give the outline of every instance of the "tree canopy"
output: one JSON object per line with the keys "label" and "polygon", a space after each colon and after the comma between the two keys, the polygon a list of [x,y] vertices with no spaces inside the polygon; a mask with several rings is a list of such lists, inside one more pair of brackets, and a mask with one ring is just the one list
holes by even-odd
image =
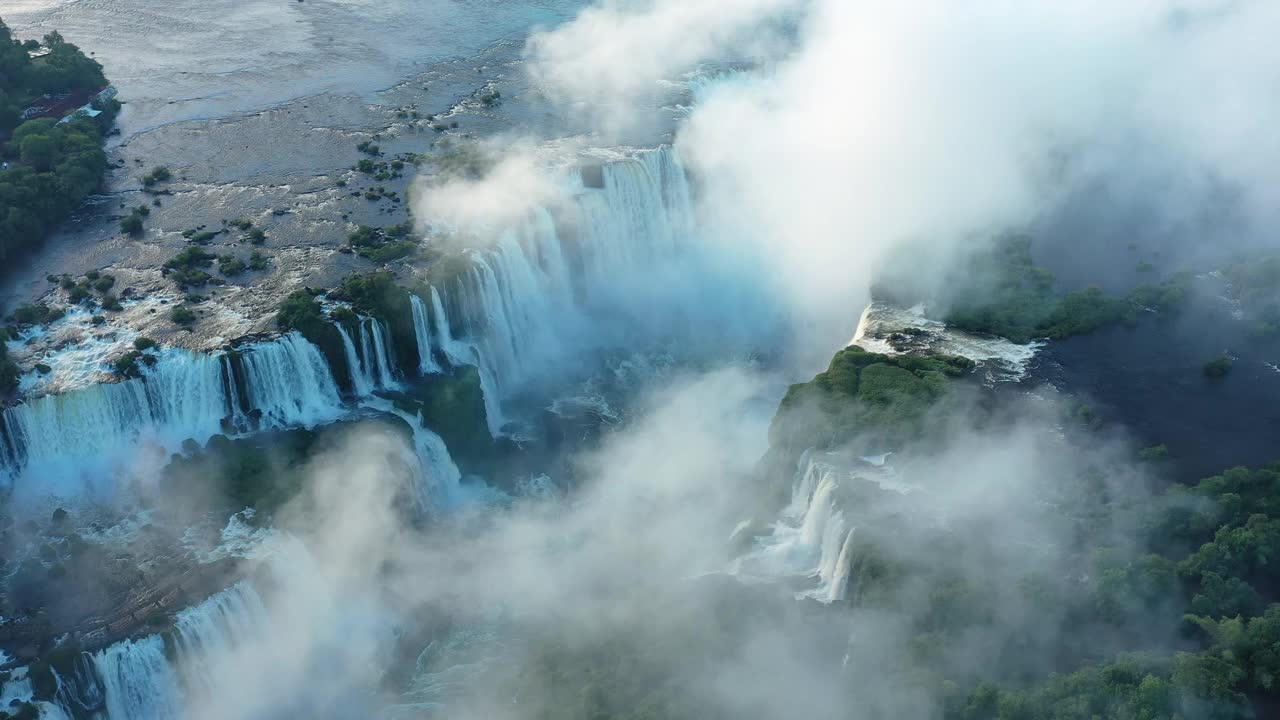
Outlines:
{"label": "tree canopy", "polygon": [[38,58],[29,58],[27,46],[13,37],[9,29],[0,21],[0,138],[9,137],[2,150],[9,167],[0,171],[0,261],[23,255],[40,245],[50,230],[81,204],[86,197],[98,188],[108,163],[103,148],[103,129],[112,123],[117,105],[113,100],[97,119],[79,118],[59,125],[54,118],[33,119],[19,124],[21,109],[44,94],[94,89],[107,84],[100,65],[54,31],[43,38],[49,53]]}

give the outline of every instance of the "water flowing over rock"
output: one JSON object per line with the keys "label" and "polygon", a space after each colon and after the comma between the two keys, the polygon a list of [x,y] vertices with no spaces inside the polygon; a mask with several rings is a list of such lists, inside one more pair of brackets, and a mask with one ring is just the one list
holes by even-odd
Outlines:
{"label": "water flowing over rock", "polygon": [[390,334],[384,324],[372,317],[361,317],[358,324],[358,347],[342,322],[335,323],[342,338],[346,360],[351,372],[353,393],[360,398],[369,397],[377,389],[396,389],[398,385],[394,375],[395,364],[391,346]]}
{"label": "water flowing over rock", "polygon": [[106,710],[109,718],[136,718],[140,720],[166,720],[181,716],[181,694],[176,675],[165,656],[163,639],[157,634],[135,640],[127,640],[111,646],[94,655],[94,663],[104,688]]}
{"label": "water flowing over rock", "polygon": [[95,654],[93,660],[104,689],[106,710],[110,719],[168,720],[183,717],[183,701],[189,694],[214,693],[209,664],[217,661],[238,644],[263,630],[269,618],[259,596],[248,584],[241,582],[178,614],[172,630],[172,652],[166,654],[164,637],[157,635],[117,643]]}
{"label": "water flowing over rock", "polygon": [[325,358],[315,346],[305,340],[300,334],[292,333],[272,342],[251,346],[242,356],[251,408],[261,411],[264,417],[274,426],[307,425],[334,419],[341,413],[342,407],[338,389]]}
{"label": "water flowing over rock", "polygon": [[419,372],[423,375],[433,374],[442,372],[442,368],[434,357],[434,348],[437,343],[432,333],[429,315],[426,305],[417,295],[411,295],[411,304],[417,348],[419,355]]}
{"label": "water flowing over rock", "polygon": [[345,326],[340,322],[335,324],[342,339],[343,343],[345,358],[350,369],[353,392],[358,397],[367,397],[373,393],[373,382],[363,365],[356,347]]}
{"label": "water flowing over rock", "polygon": [[893,481],[893,469],[882,462],[879,466],[859,460],[851,467],[822,453],[811,450],[804,453],[797,466],[791,499],[770,533],[757,538],[749,551],[732,564],[729,572],[747,581],[767,581],[791,578],[806,580],[812,585],[797,592],[796,596],[828,604],[844,600],[848,592],[855,551],[856,524],[839,496],[845,487],[855,483],[867,483],[892,492],[903,492],[904,488]]}
{"label": "water flowing over rock", "polygon": [[[666,264],[677,262],[694,225],[687,177],[674,150],[664,147],[603,165],[603,188],[573,188],[571,201],[558,220],[545,208],[534,209],[523,222],[501,234],[490,249],[472,252],[470,267],[444,287],[432,289],[437,346],[451,363],[479,364],[487,396],[507,397],[519,387],[551,370],[571,365],[601,344],[628,345],[642,340],[620,320],[620,313],[644,314],[619,283],[621,279],[653,275]],[[459,318],[465,333],[456,338],[451,335],[450,317]],[[492,427],[499,431],[501,413],[490,411]]]}
{"label": "water flowing over rock", "polygon": [[[188,439],[202,443],[224,429],[224,420],[246,429],[320,423],[337,417],[342,408],[338,390],[322,353],[298,334],[290,334],[274,340],[243,346],[234,353],[214,356],[172,349],[161,352],[153,366],[143,370],[142,376],[116,383],[100,384],[64,394],[39,397],[9,408],[3,413],[3,471],[10,485],[24,491],[53,495],[108,494],[116,488],[113,478],[128,464],[136,463],[138,447],[149,446],[171,451]],[[20,488],[26,478],[39,487]]]}

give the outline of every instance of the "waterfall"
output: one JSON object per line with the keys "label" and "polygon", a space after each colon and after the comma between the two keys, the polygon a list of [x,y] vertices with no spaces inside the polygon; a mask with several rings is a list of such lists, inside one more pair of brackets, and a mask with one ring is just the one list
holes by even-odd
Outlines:
{"label": "waterfall", "polygon": [[250,407],[262,412],[264,424],[270,426],[311,425],[334,419],[342,412],[341,398],[326,360],[319,350],[297,333],[291,333],[274,341],[248,346],[242,356]]}
{"label": "waterfall", "polygon": [[435,322],[434,330],[439,346],[451,364],[457,365],[468,364],[474,361],[471,348],[464,343],[457,342],[453,336],[448,316],[437,288],[431,287],[432,303],[432,312]]}
{"label": "waterfall", "polygon": [[24,476],[38,482],[42,491],[76,494],[87,485],[92,493],[111,489],[93,485],[111,478],[117,469],[133,460],[133,450],[143,442],[171,450],[190,437],[202,443],[220,430],[220,420],[231,412],[220,358],[173,349],[161,353],[154,367],[144,368],[142,377],[115,383],[96,384],[76,391],[33,399],[4,411],[9,476],[12,481]]}
{"label": "waterfall", "polygon": [[361,319],[359,327],[360,333],[361,352],[364,362],[364,371],[375,388],[390,389],[398,386],[393,376],[394,362],[389,353],[391,344],[389,333],[383,324],[373,317],[366,317]]}
{"label": "waterfall", "polygon": [[442,368],[436,361],[433,354],[433,340],[428,313],[425,303],[416,295],[411,294],[410,299],[415,332],[415,336],[419,357],[419,373],[423,375],[442,373]]}
{"label": "waterfall", "polygon": [[189,691],[212,694],[216,692],[213,668],[217,663],[225,661],[234,648],[266,632],[269,620],[266,609],[258,593],[245,582],[240,582],[212,596],[200,604],[178,613],[173,630],[174,642],[184,682]]}
{"label": "waterfall", "polygon": [[499,389],[491,367],[482,361],[480,352],[474,345],[454,339],[448,316],[437,288],[431,287],[433,316],[435,320],[435,337],[447,360],[454,366],[471,364],[477,366],[490,434],[495,437],[499,436],[506,422],[502,412]]}
{"label": "waterfall", "polygon": [[340,322],[334,322],[343,341],[345,357],[350,371],[354,395],[360,398],[367,397],[372,394],[374,381],[366,369],[345,326]]}
{"label": "waterfall", "polygon": [[426,510],[433,507],[448,506],[458,499],[461,475],[442,437],[424,426],[420,413],[410,413],[381,398],[372,398],[365,401],[361,406],[393,414],[404,420],[410,427],[413,433],[415,476],[415,496],[421,509]]}
{"label": "waterfall", "polygon": [[181,717],[182,695],[175,674],[164,652],[164,642],[160,635],[152,635],[136,640],[126,640],[115,644],[94,655],[95,667],[103,685],[108,719],[115,720],[125,718],[141,720],[166,720]]}
{"label": "waterfall", "polygon": [[797,597],[814,599],[824,603],[837,602],[845,597],[851,568],[854,543],[854,529],[837,503],[837,493],[849,474],[819,459],[812,450],[802,456],[796,471],[791,502],[781,513],[781,520],[774,527],[772,534],[759,539],[751,551],[734,562],[730,571],[740,577],[769,579],[790,578],[816,579],[816,585],[797,593]]}
{"label": "waterfall", "polygon": [[226,660],[228,651],[266,630],[268,618],[260,597],[248,584],[241,582],[215,594],[200,604],[179,612],[172,629],[174,666],[166,655],[164,638],[157,634],[134,640],[123,640],[93,655],[94,666],[103,686],[108,719],[113,720],[168,720],[183,717],[183,699],[190,693],[215,693],[212,665]]}
{"label": "waterfall", "polygon": [[[448,320],[436,288],[432,288],[437,344],[452,364],[477,364],[485,385],[486,397],[506,398],[540,373],[560,370],[588,354],[599,341],[635,342],[626,331],[596,333],[601,325],[586,326],[589,316],[608,327],[619,311],[621,279],[640,277],[677,257],[694,224],[688,183],[675,151],[666,147],[605,164],[603,189],[577,187],[567,209],[565,226],[575,229],[571,241],[562,236],[549,210],[536,207],[520,222],[501,233],[489,250],[472,252],[470,266],[449,290],[455,316],[466,320],[467,338],[450,338]],[[473,352],[450,346],[453,339]],[[490,409],[491,420],[502,415]],[[491,422],[496,431],[503,423]]]}
{"label": "waterfall", "polygon": [[[500,235],[489,250],[473,252],[471,267],[456,280],[456,287],[431,288],[431,308],[419,297],[411,301],[422,374],[441,371],[435,351],[452,365],[472,364],[478,368],[491,432],[498,436],[507,423],[501,404],[540,373],[559,372],[588,356],[600,342],[635,342],[625,327],[612,333],[598,331],[613,326],[618,279],[642,277],[658,263],[674,259],[693,223],[688,183],[674,150],[662,148],[604,165],[602,188],[571,187],[572,200],[561,210],[572,235],[564,236],[548,208],[537,208]],[[171,349],[161,351],[154,366],[141,369],[142,377],[28,401],[3,411],[0,469],[13,485],[22,481],[25,489],[67,495],[115,490],[117,473],[134,465],[138,447],[148,445],[172,452],[188,437],[202,443],[223,430],[223,420],[231,417],[239,428],[311,425],[339,418],[344,408],[332,373],[320,350],[295,333],[244,347],[233,354],[212,356]],[[395,356],[389,331],[382,322],[362,317],[357,332],[339,326],[356,396],[366,397],[378,388],[397,388]],[[450,315],[466,323],[451,328]],[[596,325],[584,325],[589,314],[596,318]]]}

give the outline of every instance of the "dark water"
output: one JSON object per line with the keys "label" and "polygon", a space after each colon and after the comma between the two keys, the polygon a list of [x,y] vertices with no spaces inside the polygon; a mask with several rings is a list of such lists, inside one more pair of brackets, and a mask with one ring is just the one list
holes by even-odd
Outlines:
{"label": "dark water", "polygon": [[[1178,320],[1149,317],[1132,327],[1118,327],[1050,344],[1042,353],[1035,376],[1091,405],[1107,423],[1101,432],[1123,432],[1126,428],[1140,447],[1166,443],[1171,457],[1164,476],[1171,481],[1191,482],[1236,465],[1256,466],[1280,459],[1280,373],[1267,363],[1280,365],[1280,342],[1262,342],[1248,338],[1242,323],[1202,298]],[[1204,376],[1203,365],[1224,352],[1235,359],[1227,376],[1215,379]]]}

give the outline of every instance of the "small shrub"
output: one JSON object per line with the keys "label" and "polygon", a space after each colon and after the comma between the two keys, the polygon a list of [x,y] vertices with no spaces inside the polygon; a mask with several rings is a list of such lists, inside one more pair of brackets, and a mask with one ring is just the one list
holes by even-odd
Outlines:
{"label": "small shrub", "polygon": [[131,214],[120,220],[120,228],[123,233],[135,236],[141,234],[143,227],[142,218],[136,214]]}
{"label": "small shrub", "polygon": [[93,287],[100,292],[105,292],[111,289],[115,283],[115,278],[110,275],[102,275],[93,282]]}
{"label": "small shrub", "polygon": [[175,323],[184,327],[188,327],[196,322],[196,317],[194,312],[187,308],[182,306],[174,306],[170,313],[170,319]]}
{"label": "small shrub", "polygon": [[265,255],[261,251],[255,250],[251,252],[247,265],[249,268],[255,271],[261,271],[267,269],[268,265],[268,261]]}
{"label": "small shrub", "polygon": [[168,181],[171,177],[171,172],[166,166],[157,166],[147,175],[143,177],[143,183],[145,187],[150,187],[160,182]]}
{"label": "small shrub", "polygon": [[266,233],[259,228],[254,228],[249,231],[248,237],[251,243],[257,245],[264,243],[266,239]]}
{"label": "small shrub", "polygon": [[1221,378],[1228,374],[1232,366],[1232,360],[1224,354],[1206,363],[1203,367],[1203,372],[1204,376],[1213,379]]}
{"label": "small shrub", "polygon": [[157,343],[153,340],[144,336],[134,340],[133,345],[139,351],[145,351],[156,347]]}
{"label": "small shrub", "polygon": [[113,366],[114,371],[119,375],[127,377],[137,376],[139,368],[136,361],[142,356],[140,352],[135,350],[127,353],[114,361]]}
{"label": "small shrub", "polygon": [[229,277],[241,274],[245,271],[246,267],[245,263],[241,260],[231,255],[224,255],[219,257],[219,269],[222,274]]}
{"label": "small shrub", "polygon": [[1140,461],[1152,462],[1167,459],[1168,455],[1168,447],[1164,444],[1160,444],[1143,448],[1138,453]]}

